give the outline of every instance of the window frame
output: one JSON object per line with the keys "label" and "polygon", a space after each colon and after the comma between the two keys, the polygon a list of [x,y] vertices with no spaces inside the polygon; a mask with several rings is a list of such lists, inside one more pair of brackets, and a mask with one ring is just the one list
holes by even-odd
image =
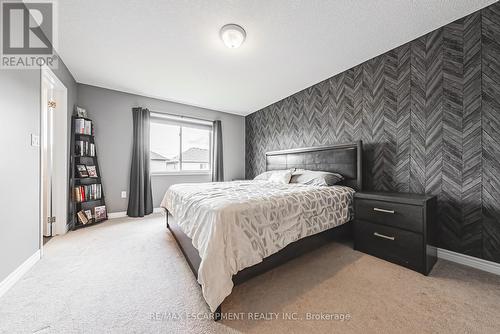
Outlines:
{"label": "window frame", "polygon": [[[150,171],[150,176],[166,176],[199,175],[197,176],[206,175],[212,175],[212,155],[213,145],[212,140],[213,126],[212,122],[181,116],[177,116],[166,114],[151,112],[150,119],[150,123],[168,123],[179,126],[179,171]],[[209,130],[209,153],[208,170],[182,170],[182,143],[183,127],[188,127],[191,123],[193,129],[201,125]],[[151,135],[149,139],[151,142]]]}

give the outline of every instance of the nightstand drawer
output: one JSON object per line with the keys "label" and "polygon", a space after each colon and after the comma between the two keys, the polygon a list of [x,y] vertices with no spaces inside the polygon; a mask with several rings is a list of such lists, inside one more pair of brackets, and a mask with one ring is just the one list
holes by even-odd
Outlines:
{"label": "nightstand drawer", "polygon": [[357,219],[373,222],[405,229],[417,232],[423,232],[423,207],[421,206],[398,203],[382,201],[361,199],[356,199],[355,203],[356,207],[355,211]]}
{"label": "nightstand drawer", "polygon": [[423,265],[423,237],[419,234],[391,227],[367,222],[360,220],[356,220],[354,225],[355,241],[355,249],[406,267],[418,271],[422,271]]}

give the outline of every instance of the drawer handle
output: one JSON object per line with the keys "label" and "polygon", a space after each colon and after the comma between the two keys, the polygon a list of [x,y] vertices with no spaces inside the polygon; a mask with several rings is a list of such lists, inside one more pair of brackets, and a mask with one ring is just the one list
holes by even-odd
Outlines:
{"label": "drawer handle", "polygon": [[377,233],[378,232],[374,232],[374,236],[375,236],[386,239],[393,241],[395,240],[395,237],[392,237]]}
{"label": "drawer handle", "polygon": [[389,210],[377,208],[375,208],[372,210],[379,212],[394,214],[396,212],[393,210]]}

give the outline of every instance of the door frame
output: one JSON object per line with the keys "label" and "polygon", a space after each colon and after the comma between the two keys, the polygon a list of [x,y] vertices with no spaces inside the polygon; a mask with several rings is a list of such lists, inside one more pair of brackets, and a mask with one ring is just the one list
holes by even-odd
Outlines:
{"label": "door frame", "polygon": [[43,216],[43,182],[44,174],[43,167],[44,151],[42,146],[44,142],[43,119],[48,114],[43,110],[48,107],[45,93],[47,89],[53,89],[57,103],[53,117],[54,120],[53,137],[55,145],[53,145],[52,178],[53,200],[53,216],[57,218],[53,228],[53,235],[61,235],[66,233],[68,228],[67,224],[68,216],[69,169],[68,130],[68,93],[67,88],[48,66],[42,66],[41,71],[41,94],[40,102],[41,106],[40,119],[40,181],[39,197],[40,209],[40,248],[43,255],[43,231],[45,220]]}

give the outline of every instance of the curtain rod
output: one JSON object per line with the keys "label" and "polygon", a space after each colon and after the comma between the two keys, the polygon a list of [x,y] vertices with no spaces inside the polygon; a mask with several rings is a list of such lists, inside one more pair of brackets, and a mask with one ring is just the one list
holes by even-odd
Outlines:
{"label": "curtain rod", "polygon": [[152,113],[159,114],[167,116],[177,117],[180,118],[196,120],[200,121],[213,123],[214,120],[212,120],[200,118],[195,117],[187,116],[172,114],[169,113],[152,110],[149,111]]}

